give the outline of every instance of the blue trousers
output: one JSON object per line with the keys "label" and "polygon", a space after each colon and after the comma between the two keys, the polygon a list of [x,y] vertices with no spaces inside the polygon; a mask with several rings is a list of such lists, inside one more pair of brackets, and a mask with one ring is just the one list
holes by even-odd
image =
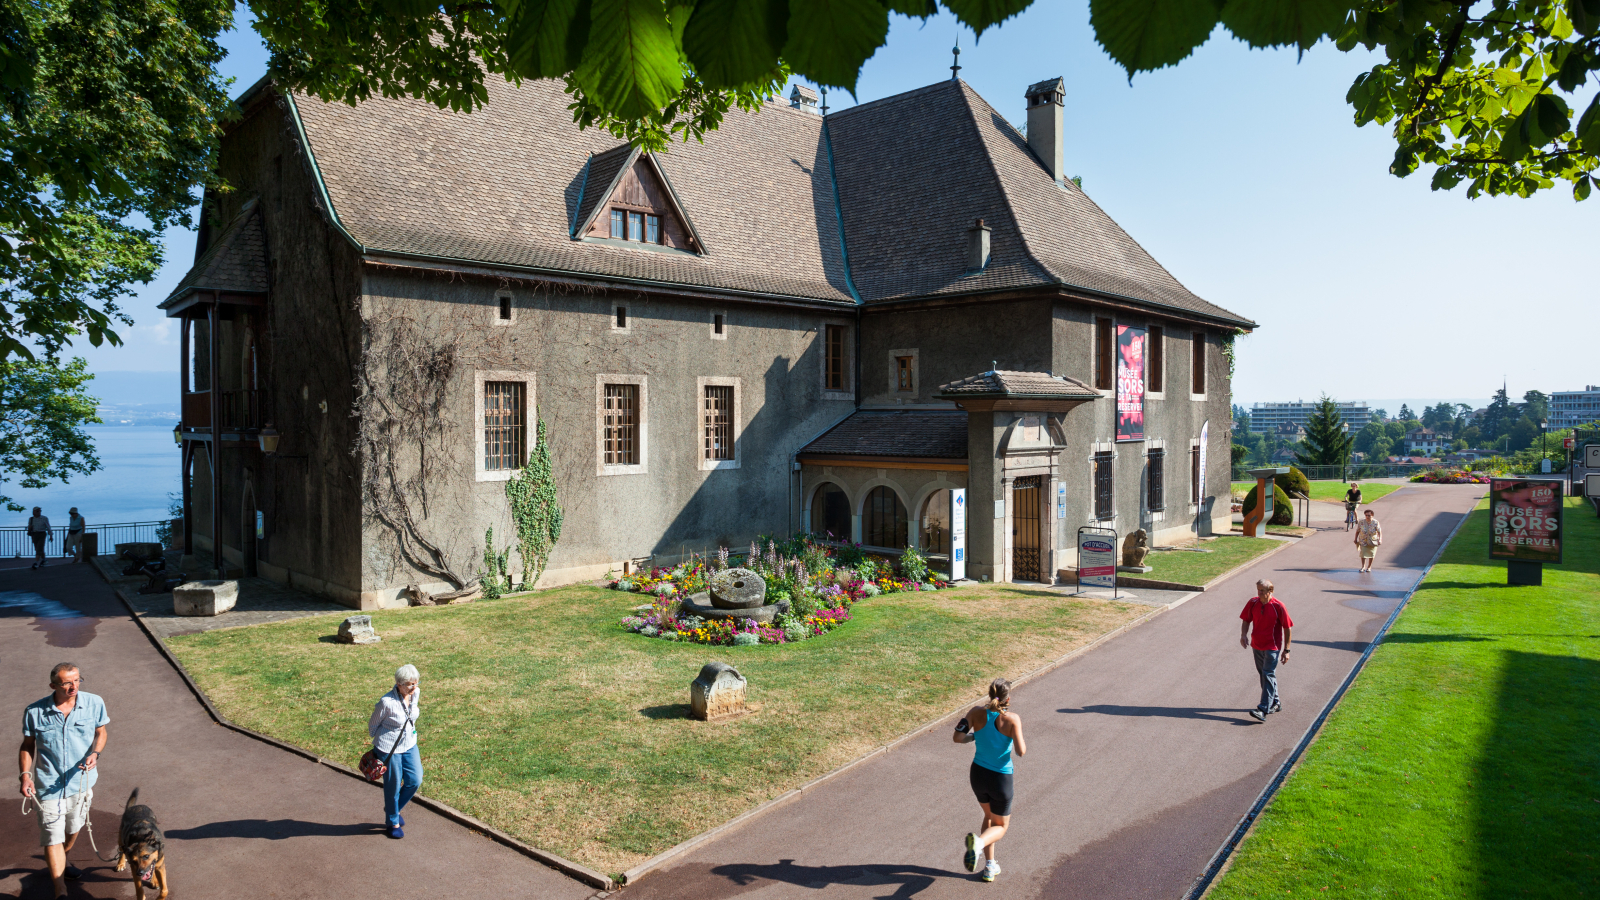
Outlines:
{"label": "blue trousers", "polygon": [[394,753],[385,777],[384,788],[386,823],[390,828],[399,826],[400,810],[409,803],[423,782],[423,770],[418,746],[414,746],[407,751]]}
{"label": "blue trousers", "polygon": [[1268,651],[1252,650],[1261,686],[1261,699],[1258,709],[1267,714],[1279,700],[1276,673],[1280,651],[1274,650]]}

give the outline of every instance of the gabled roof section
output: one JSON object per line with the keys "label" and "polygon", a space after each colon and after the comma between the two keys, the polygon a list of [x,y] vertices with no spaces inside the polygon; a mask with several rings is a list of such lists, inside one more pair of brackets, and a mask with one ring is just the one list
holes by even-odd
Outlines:
{"label": "gabled roof section", "polygon": [[960,410],[859,410],[799,450],[799,456],[876,456],[937,459],[966,459],[968,454],[968,415]]}
{"label": "gabled roof section", "polygon": [[590,158],[580,196],[578,224],[573,233],[573,239],[584,240],[606,233],[606,223],[597,222],[608,207],[620,200],[626,208],[653,210],[676,220],[668,226],[669,245],[695,253],[704,253],[706,249],[675,190],[653,155],[626,144]]}
{"label": "gabled roof section", "polygon": [[578,213],[575,218],[572,234],[575,238],[584,234],[593,223],[595,217],[615,190],[624,172],[631,167],[641,151],[629,144],[624,144],[610,150],[591,156],[587,161],[580,188]]}
{"label": "gabled roof section", "polygon": [[941,385],[937,396],[955,398],[988,397],[1015,399],[1094,399],[1104,396],[1101,392],[1075,379],[1045,372],[1007,371],[996,370]]}
{"label": "gabled roof section", "polygon": [[214,291],[233,294],[266,294],[269,286],[265,235],[259,205],[254,199],[245,204],[243,212],[225,227],[167,298],[157,308],[168,309],[193,291]]}

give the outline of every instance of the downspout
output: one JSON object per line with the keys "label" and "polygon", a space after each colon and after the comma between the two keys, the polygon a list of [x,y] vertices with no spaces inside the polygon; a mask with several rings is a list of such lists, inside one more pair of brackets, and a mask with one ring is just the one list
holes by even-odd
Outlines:
{"label": "downspout", "polygon": [[209,402],[211,418],[211,442],[209,464],[212,483],[211,498],[212,515],[213,565],[216,578],[223,578],[220,496],[221,492],[220,459],[221,419],[219,373],[219,338],[218,317],[220,297],[219,292],[213,291],[208,317],[209,339]]}
{"label": "downspout", "polygon": [[855,405],[859,409],[862,399],[861,374],[861,340],[862,300],[854,284],[850,265],[840,195],[838,187],[834,157],[827,120],[824,115],[821,133],[823,143],[827,156],[830,182],[834,203],[841,255],[847,288],[856,305],[856,327],[854,331],[854,383]]}

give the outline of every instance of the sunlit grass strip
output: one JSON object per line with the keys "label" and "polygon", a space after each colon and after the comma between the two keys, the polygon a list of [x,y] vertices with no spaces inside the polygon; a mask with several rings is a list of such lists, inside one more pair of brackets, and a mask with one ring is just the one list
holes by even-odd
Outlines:
{"label": "sunlit grass strip", "polygon": [[1187,546],[1210,551],[1184,550],[1158,551],[1148,554],[1145,563],[1154,569],[1150,574],[1132,576],[1182,584],[1203,585],[1216,577],[1282,546],[1282,542],[1265,538],[1249,538],[1241,536],[1219,536],[1215,540],[1195,543]]}
{"label": "sunlit grass strip", "polygon": [[1600,528],[1590,507],[1574,500],[1566,512],[1567,564],[1546,567],[1543,587],[1507,587],[1505,567],[1487,561],[1487,510],[1473,512],[1379,648],[1210,893],[1214,899],[1333,893],[1361,897],[1600,897],[1600,711]]}

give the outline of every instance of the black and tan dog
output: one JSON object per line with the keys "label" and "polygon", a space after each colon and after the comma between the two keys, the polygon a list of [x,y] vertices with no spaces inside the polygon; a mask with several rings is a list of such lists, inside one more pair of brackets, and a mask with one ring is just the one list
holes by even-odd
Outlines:
{"label": "black and tan dog", "polygon": [[164,852],[164,837],[153,811],[148,806],[136,804],[139,791],[136,787],[128,799],[120,827],[116,871],[122,871],[131,861],[134,872],[137,900],[144,900],[146,883],[159,889],[158,900],[165,900],[168,894]]}

